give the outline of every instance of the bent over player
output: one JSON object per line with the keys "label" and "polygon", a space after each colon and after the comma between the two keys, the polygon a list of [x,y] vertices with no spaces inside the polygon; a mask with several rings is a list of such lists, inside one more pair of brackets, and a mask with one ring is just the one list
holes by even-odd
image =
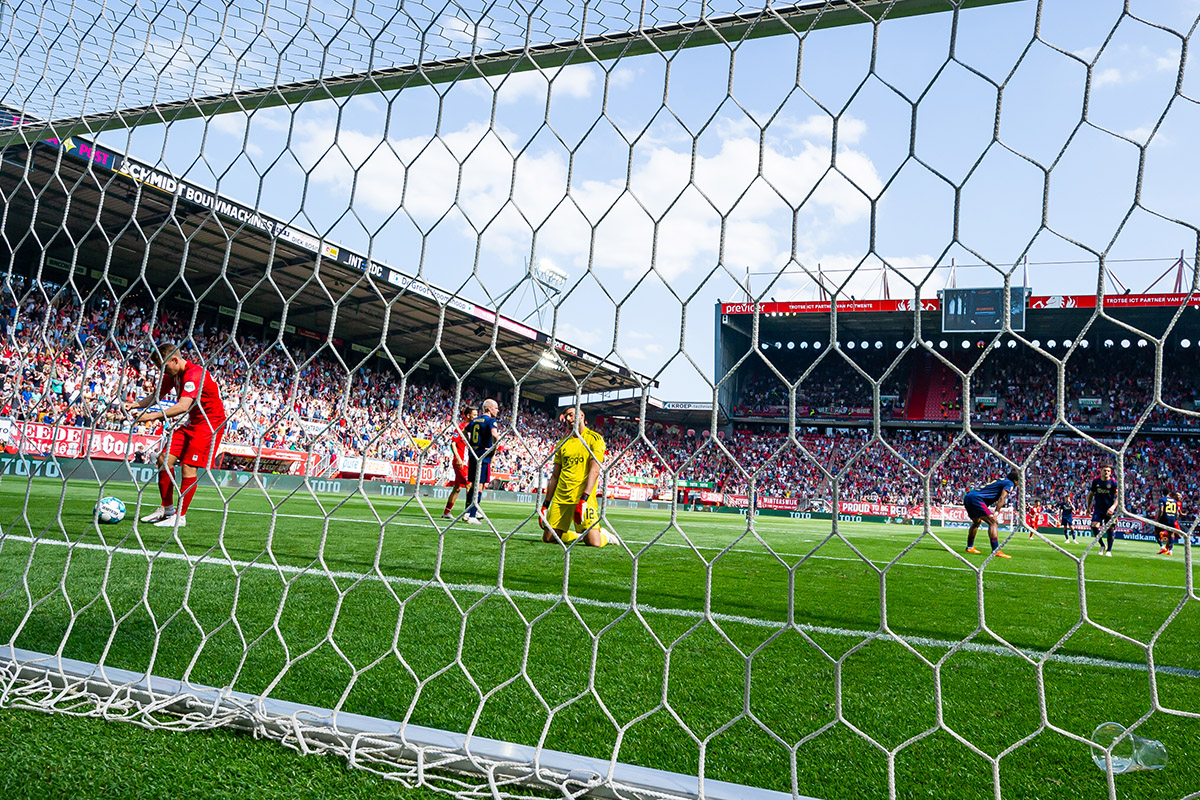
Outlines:
{"label": "bent over player", "polygon": [[980,552],[974,546],[977,531],[981,522],[986,522],[992,553],[998,558],[1012,558],[1000,550],[998,534],[999,523],[997,515],[1009,499],[1019,481],[1019,475],[1015,470],[1009,472],[1006,477],[992,482],[983,487],[967,492],[964,497],[963,503],[971,522],[968,534],[966,553],[976,554]]}
{"label": "bent over player", "polygon": [[595,493],[606,451],[604,439],[599,433],[586,427],[583,412],[577,408],[568,408],[561,418],[569,432],[554,452],[552,473],[547,486],[546,495],[539,513],[539,521],[543,531],[543,542],[568,544],[580,538],[586,546],[603,547],[608,544],[609,536],[600,526]]}
{"label": "bent over player", "polygon": [[1180,527],[1178,521],[1180,511],[1179,494],[1175,491],[1168,491],[1164,489],[1158,504],[1156,521],[1160,529],[1159,534],[1161,545],[1159,554],[1173,555],[1173,545],[1180,535]]}
{"label": "bent over player", "polygon": [[[157,459],[161,505],[140,520],[161,527],[185,527],[187,511],[196,489],[198,468],[210,469],[215,461],[223,433],[226,416],[218,385],[206,369],[185,359],[175,344],[162,343],[152,354],[152,362],[164,371],[159,391],[140,400],[125,403],[126,411],[141,411],[156,403],[158,399],[173,393],[177,399],[171,407],[138,415],[138,421],[145,422],[170,419],[187,413],[187,421],[172,432],[168,452],[159,454]],[[180,502],[178,509],[174,503],[174,466],[181,463]]]}

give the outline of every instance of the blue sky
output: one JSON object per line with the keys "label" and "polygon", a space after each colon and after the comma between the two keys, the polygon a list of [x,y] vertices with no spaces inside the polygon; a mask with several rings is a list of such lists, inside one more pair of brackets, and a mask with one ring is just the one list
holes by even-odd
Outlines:
{"label": "blue sky", "polygon": [[[104,134],[102,141],[398,267],[485,304],[521,279],[528,258],[557,266],[571,277],[554,324],[561,339],[620,358],[638,371],[661,377],[663,399],[711,398],[713,303],[743,298],[746,270],[763,298],[814,299],[816,290],[804,270],[826,269],[855,296],[879,295],[879,266],[889,264],[892,296],[912,296],[911,283],[924,282],[927,297],[945,284],[949,263],[974,265],[957,271],[958,285],[997,285],[1023,256],[1031,261],[1030,281],[1036,294],[1095,292],[1099,252],[1124,283],[1138,292],[1183,251],[1190,265],[1196,256],[1200,201],[1192,185],[1200,169],[1193,142],[1200,119],[1200,83],[1194,63],[1185,66],[1179,97],[1180,39],[1196,22],[1200,1],[1134,2],[1124,17],[1120,0],[1048,0],[1043,11],[1029,0],[961,12],[956,31],[948,13],[885,22],[873,51],[873,28],[861,25],[748,41],[735,48],[715,46],[486,81],[482,79],[263,111]],[[87,100],[94,111],[128,85],[126,96],[229,90],[237,71],[244,86],[272,73],[281,53],[292,78],[320,71],[321,44],[328,44],[328,72],[362,68],[370,37],[381,43],[379,55],[400,64],[415,51],[413,33],[424,26],[432,54],[469,51],[474,30],[481,50],[513,43],[515,17],[480,21],[479,12],[459,7],[419,20],[370,15],[338,33],[339,5],[325,4],[308,29],[277,11],[274,42],[252,36],[254,11],[226,23],[227,40],[216,39],[218,16],[199,11],[191,24],[171,5],[155,19],[97,15],[127,61],[143,54],[136,82],[111,64],[92,68],[109,77]],[[50,96],[26,58],[5,103],[24,91],[30,112]],[[84,101],[77,75],[58,94],[58,110]],[[546,13],[544,30],[562,35],[565,18]],[[1081,124],[1088,63],[1093,65],[1086,124]],[[839,120],[835,170],[831,168],[833,118]],[[511,303],[499,310],[519,319],[530,309]],[[12,62],[12,44],[0,52],[0,63]],[[1004,87],[997,129],[997,86]],[[1145,153],[1138,205],[1138,165]]]}

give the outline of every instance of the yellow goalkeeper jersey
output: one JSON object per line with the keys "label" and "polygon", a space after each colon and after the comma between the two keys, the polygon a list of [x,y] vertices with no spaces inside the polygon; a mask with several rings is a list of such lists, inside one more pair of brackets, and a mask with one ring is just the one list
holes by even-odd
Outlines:
{"label": "yellow goalkeeper jersey", "polygon": [[606,451],[606,447],[603,437],[598,433],[585,427],[578,436],[573,433],[561,442],[554,455],[554,465],[560,468],[558,482],[552,502],[575,505],[581,495],[587,478],[589,461],[594,457],[602,465]]}

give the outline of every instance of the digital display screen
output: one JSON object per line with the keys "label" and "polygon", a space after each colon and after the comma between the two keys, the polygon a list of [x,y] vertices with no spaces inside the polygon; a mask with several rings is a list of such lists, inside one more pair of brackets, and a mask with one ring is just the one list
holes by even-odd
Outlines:
{"label": "digital display screen", "polygon": [[[996,332],[1003,330],[1003,287],[990,288],[946,289],[941,291],[942,331],[948,333]],[[1024,332],[1026,303],[1029,290],[1025,287],[1012,287],[1011,291],[1011,330]]]}

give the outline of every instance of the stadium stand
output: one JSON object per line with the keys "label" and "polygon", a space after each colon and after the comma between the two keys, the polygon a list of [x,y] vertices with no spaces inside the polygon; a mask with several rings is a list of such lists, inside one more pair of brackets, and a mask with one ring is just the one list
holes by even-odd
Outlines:
{"label": "stadium stand", "polygon": [[[885,407],[885,445],[867,440],[867,428],[822,428],[807,417],[822,408],[838,410],[842,425],[866,423],[870,405],[869,385],[837,359],[825,359],[808,374],[797,393],[798,439],[791,443],[777,413],[789,400],[777,377],[762,372],[747,380],[736,413],[747,418],[713,436],[678,424],[647,424],[644,438],[636,421],[599,413],[594,422],[609,442],[608,481],[615,483],[631,480],[666,489],[674,476],[730,493],[747,493],[753,484],[760,495],[797,498],[803,503],[827,503],[832,497],[830,475],[844,468],[842,499],[911,504],[922,501],[921,473],[931,470],[931,498],[936,503],[958,503],[971,476],[1003,471],[1003,463],[973,441],[958,441],[937,427],[908,428],[905,423],[956,420],[962,410],[948,406],[942,395],[956,396],[957,386],[943,378],[931,379],[924,357],[909,369],[910,358],[888,377],[883,389],[921,409],[921,416],[906,415],[902,401]],[[298,337],[284,349],[245,331],[235,334],[218,318],[198,318],[184,346],[219,376],[231,415],[225,443],[402,461],[418,457],[422,442],[433,442],[437,464],[444,468],[454,402],[453,382],[435,373],[404,385],[386,364],[358,369],[350,379],[331,349]],[[82,306],[62,297],[56,302],[16,280],[13,287],[22,304],[1,304],[0,418],[148,434],[158,433],[158,427],[135,426],[113,409],[115,401],[137,397],[151,389],[150,365],[141,357],[149,341],[184,341],[191,317],[187,309],[125,302],[119,309],[102,300]],[[1076,353],[1067,371],[1068,398],[1099,397],[1100,405],[1087,411],[1074,403],[1066,411],[1069,420],[1086,423],[1104,442],[1119,448],[1121,426],[1128,428],[1148,406],[1140,349],[1101,346]],[[1016,462],[1028,461],[1029,503],[1049,507],[1072,495],[1079,504],[1088,479],[1108,456],[1085,440],[1050,436],[1029,459],[1040,437],[1015,431],[984,432],[981,439]],[[1036,359],[985,361],[976,395],[994,395],[996,404],[973,411],[974,421],[1047,424],[1053,417],[1052,371]],[[1192,486],[1200,479],[1200,454],[1191,435],[1138,437],[1124,456],[1128,508],[1148,508],[1159,486]],[[561,431],[555,407],[523,400],[496,462],[511,489],[536,490],[548,474],[549,457]],[[1164,399],[1188,410],[1195,409],[1197,358],[1193,350],[1171,352],[1172,373],[1164,383]],[[488,396],[509,401],[495,386],[467,385],[462,402],[476,405]],[[1196,419],[1159,409],[1148,419],[1192,429]],[[863,361],[868,372],[882,369],[889,356],[874,353]]]}

